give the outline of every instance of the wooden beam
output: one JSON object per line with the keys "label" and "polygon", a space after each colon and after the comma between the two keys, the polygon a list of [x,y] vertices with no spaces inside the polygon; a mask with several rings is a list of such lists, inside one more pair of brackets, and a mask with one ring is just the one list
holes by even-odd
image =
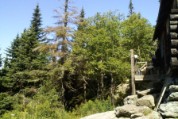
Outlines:
{"label": "wooden beam", "polygon": [[178,66],[178,61],[177,57],[172,57],[171,60],[171,65],[174,66]]}
{"label": "wooden beam", "polygon": [[171,13],[176,14],[178,14],[178,9],[171,9]]}
{"label": "wooden beam", "polygon": [[172,39],[177,39],[178,38],[178,34],[175,32],[170,32],[170,35]]}
{"label": "wooden beam", "polygon": [[171,20],[178,20],[178,14],[171,14],[170,17]]}
{"label": "wooden beam", "polygon": [[171,39],[171,47],[174,48],[178,48],[178,39],[173,39],[175,40]]}
{"label": "wooden beam", "polygon": [[171,48],[171,56],[173,56],[177,57],[178,55],[178,50],[175,48]]}
{"label": "wooden beam", "polygon": [[170,30],[172,31],[176,31],[178,29],[178,25],[170,25]]}
{"label": "wooden beam", "polygon": [[170,21],[170,25],[177,25],[178,23],[178,21]]}
{"label": "wooden beam", "polygon": [[154,110],[157,111],[160,105],[164,95],[168,86],[169,86],[171,78],[170,77],[166,77],[164,83],[164,84],[161,91],[159,98],[159,99]]}

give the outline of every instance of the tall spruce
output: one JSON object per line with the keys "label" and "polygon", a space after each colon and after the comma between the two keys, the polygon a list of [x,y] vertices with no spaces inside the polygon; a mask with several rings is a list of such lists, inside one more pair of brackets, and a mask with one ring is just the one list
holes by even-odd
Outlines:
{"label": "tall spruce", "polygon": [[57,18],[56,26],[50,27],[49,26],[46,30],[47,33],[51,34],[55,37],[47,39],[46,38],[46,42],[42,44],[38,47],[38,50],[44,52],[48,53],[50,56],[48,57],[50,61],[49,68],[51,65],[51,77],[55,84],[57,83],[59,85],[55,85],[59,93],[60,97],[60,99],[66,107],[67,104],[66,103],[67,96],[65,95],[67,90],[70,88],[70,81],[68,73],[71,67],[68,67],[68,63],[69,64],[72,62],[68,60],[69,55],[72,49],[72,41],[74,29],[74,28],[70,27],[76,23],[76,9],[70,5],[70,1],[72,0],[63,0],[64,4],[62,7],[62,9],[57,9],[55,18]]}
{"label": "tall spruce", "polygon": [[51,56],[51,60],[53,63],[57,63],[64,64],[67,57],[70,52],[71,48],[71,37],[72,39],[74,29],[71,27],[70,26],[71,24],[75,24],[76,20],[75,22],[76,9],[70,6],[70,1],[72,0],[64,0],[64,6],[59,10],[55,10],[57,15],[54,17],[57,18],[56,26],[52,27],[48,27],[46,30],[46,32],[50,34],[50,33],[54,33],[55,34],[54,38],[47,39],[47,41],[46,42],[50,43],[48,44],[43,44],[41,47],[42,50],[46,49],[46,50]]}
{"label": "tall spruce", "polygon": [[83,7],[80,13],[78,26],[78,30],[82,30],[85,25],[84,24],[85,12]]}
{"label": "tall spruce", "polygon": [[132,0],[130,0],[129,5],[129,15],[127,16],[131,16],[134,12],[134,8]]}
{"label": "tall spruce", "polygon": [[6,76],[7,78],[12,79],[13,83],[13,88],[15,92],[15,93],[28,87],[32,87],[32,86],[36,88],[37,84],[42,81],[44,74],[44,69],[46,62],[46,60],[45,55],[39,52],[34,50],[34,49],[40,45],[39,37],[41,33],[41,18],[39,10],[39,6],[37,5],[36,9],[34,11],[33,17],[31,23],[30,28],[24,30],[22,34],[19,36],[18,34],[17,36],[12,43],[10,48],[7,50],[7,54],[9,61],[8,63],[9,67],[8,72]]}
{"label": "tall spruce", "polygon": [[36,34],[38,39],[40,39],[42,36],[41,37],[42,33],[42,28],[41,27],[42,23],[40,10],[39,5],[36,5],[36,9],[35,7],[33,15],[31,22],[31,26],[30,26],[34,31]]}

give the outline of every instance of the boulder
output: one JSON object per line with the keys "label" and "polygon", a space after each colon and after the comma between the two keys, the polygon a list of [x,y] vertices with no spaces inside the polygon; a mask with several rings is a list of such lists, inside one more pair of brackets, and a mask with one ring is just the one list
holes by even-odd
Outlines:
{"label": "boulder", "polygon": [[154,88],[150,88],[148,89],[140,91],[138,90],[135,92],[140,96],[144,96],[149,94],[150,93],[155,91],[155,89]]}
{"label": "boulder", "polygon": [[174,92],[169,95],[167,100],[170,101],[178,101],[178,92]]}
{"label": "boulder", "polygon": [[133,119],[162,119],[161,115],[157,112],[156,111],[152,111],[151,113],[146,116],[143,116],[135,118],[130,118]]}
{"label": "boulder", "polygon": [[127,96],[124,100],[124,105],[133,104],[131,105],[136,105],[136,104],[138,97],[137,95],[129,95],[131,96]]}
{"label": "boulder", "polygon": [[171,102],[168,102],[164,104],[161,104],[159,110],[161,114],[162,115],[164,116],[162,117],[169,117],[174,118],[178,118],[178,102],[173,102],[175,101]]}
{"label": "boulder", "polygon": [[178,92],[178,85],[173,85],[169,86],[170,93],[171,92]]}
{"label": "boulder", "polygon": [[[99,113],[91,115],[81,118],[82,119],[118,119],[115,115],[114,111],[109,111],[107,112]],[[123,117],[123,119],[124,119],[124,118]],[[126,119],[126,118],[125,117],[125,119]]]}
{"label": "boulder", "polygon": [[130,116],[135,114],[142,113],[144,115],[146,115],[152,112],[152,111],[149,107],[143,106],[129,105],[123,105],[125,106],[117,107],[115,110],[116,117],[132,117]]}
{"label": "boulder", "polygon": [[127,117],[120,117],[116,119],[130,119],[130,116],[129,118]]}
{"label": "boulder", "polygon": [[161,114],[155,111],[153,111],[145,117],[149,118],[147,119],[162,119],[162,116],[160,115]]}
{"label": "boulder", "polygon": [[142,113],[136,113],[131,115],[131,119],[134,119],[139,117],[143,117],[145,115]]}
{"label": "boulder", "polygon": [[155,105],[154,101],[154,97],[151,95],[145,95],[147,96],[143,96],[143,97],[138,99],[136,103],[137,106],[146,106],[150,108],[153,108]]}
{"label": "boulder", "polygon": [[115,110],[116,117],[129,117],[133,114],[138,113],[138,109],[136,105],[123,105],[125,106],[117,107]]}
{"label": "boulder", "polygon": [[132,119],[150,119],[145,116],[141,116],[143,117],[131,118]]}

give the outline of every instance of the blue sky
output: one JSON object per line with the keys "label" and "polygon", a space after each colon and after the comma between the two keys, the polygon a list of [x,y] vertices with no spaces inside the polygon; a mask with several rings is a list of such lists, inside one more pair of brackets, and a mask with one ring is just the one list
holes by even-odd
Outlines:
{"label": "blue sky", "polygon": [[[45,27],[53,25],[57,21],[53,17],[55,14],[54,10],[62,6],[62,1],[64,0],[1,0],[0,3],[0,17],[1,15],[0,22],[0,54],[4,54],[3,55],[4,58],[5,49],[10,46],[11,43],[16,36],[17,34],[21,34],[24,29],[29,27],[30,21],[32,17],[32,14],[37,3],[38,4],[39,4],[41,10],[43,25],[43,27]],[[121,13],[123,13],[126,17],[128,13],[128,8],[129,0],[73,0],[73,5],[77,7],[79,11],[82,7],[85,9],[86,17],[92,16],[96,14],[96,12],[101,12],[101,13],[109,11],[113,11],[117,10]],[[140,12],[143,17],[147,18],[152,25],[155,25],[158,13],[159,8],[159,4],[158,0],[133,0],[134,7],[134,11],[136,12]]]}

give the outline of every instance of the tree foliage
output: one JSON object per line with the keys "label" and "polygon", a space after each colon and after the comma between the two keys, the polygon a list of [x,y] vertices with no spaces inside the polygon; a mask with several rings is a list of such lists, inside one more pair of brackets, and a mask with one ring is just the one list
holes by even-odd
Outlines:
{"label": "tree foliage", "polygon": [[129,51],[130,49],[134,49],[136,53],[140,56],[142,61],[146,60],[148,61],[150,57],[150,54],[154,52],[154,49],[155,47],[152,40],[153,28],[150,23],[149,23],[147,19],[143,18],[140,14],[136,14],[136,13],[132,15],[122,23],[122,31],[124,40],[122,42],[122,47]]}
{"label": "tree foliage", "polygon": [[[71,5],[69,0],[64,0],[64,7],[60,10],[56,10],[57,26],[49,27],[43,31],[42,27],[41,16],[39,5],[38,4],[34,10],[31,22],[30,27],[26,29],[14,39],[7,51],[7,55],[3,63],[3,67],[0,71],[0,115],[4,113],[3,119],[11,117],[11,113],[15,114],[14,118],[18,118],[23,116],[27,118],[69,118],[78,117],[95,112],[105,111],[107,107],[113,107],[109,104],[110,100],[114,105],[114,93],[117,85],[126,81],[130,78],[130,49],[134,49],[137,54],[141,57],[140,60],[149,60],[149,54],[154,51],[154,46],[152,40],[153,28],[149,22],[139,14],[133,12],[133,5],[131,0],[129,5],[130,11],[130,15],[125,20],[122,14],[116,12],[98,13],[94,17],[85,18],[85,12],[83,8],[79,14],[76,14],[76,11]],[[90,111],[91,106],[97,107]],[[69,111],[76,110],[71,113],[65,111]],[[14,110],[8,113],[7,110]]]}

